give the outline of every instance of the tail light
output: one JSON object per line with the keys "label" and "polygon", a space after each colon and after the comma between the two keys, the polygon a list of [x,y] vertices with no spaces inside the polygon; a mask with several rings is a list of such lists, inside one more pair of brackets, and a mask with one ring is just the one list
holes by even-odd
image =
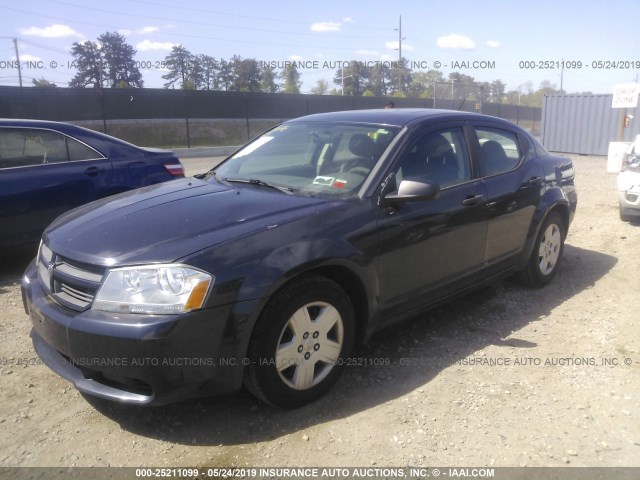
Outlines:
{"label": "tail light", "polygon": [[168,173],[176,177],[184,177],[185,175],[184,169],[183,165],[179,162],[177,162],[172,163],[168,163],[163,165],[166,170],[168,171]]}

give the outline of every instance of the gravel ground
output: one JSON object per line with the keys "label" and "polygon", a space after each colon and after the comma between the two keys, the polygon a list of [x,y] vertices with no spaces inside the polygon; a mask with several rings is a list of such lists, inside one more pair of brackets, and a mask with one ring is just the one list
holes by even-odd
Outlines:
{"label": "gravel ground", "polygon": [[19,279],[33,251],[0,260],[0,378],[2,382],[0,409],[0,466],[420,466],[640,466],[640,336],[637,274],[640,270],[640,226],[619,221],[615,188],[615,175],[607,174],[605,158],[574,156],[580,205],[567,239],[564,261],[553,284],[534,291],[507,280],[411,321],[383,331],[355,353],[366,365],[349,367],[334,389],[320,401],[292,412],[264,406],[246,393],[158,408],[132,408],[83,397],[71,385],[37,362],[29,337],[30,324],[21,306]]}

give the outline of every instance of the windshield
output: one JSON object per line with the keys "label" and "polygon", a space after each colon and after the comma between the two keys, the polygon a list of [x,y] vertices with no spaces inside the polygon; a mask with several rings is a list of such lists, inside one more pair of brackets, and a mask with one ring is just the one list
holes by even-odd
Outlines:
{"label": "windshield", "polygon": [[397,133],[398,129],[384,126],[343,124],[337,123],[293,122],[281,125],[265,133],[236,153],[214,171],[216,179],[222,181],[245,181],[249,183],[284,187],[298,194],[336,197],[344,197],[353,195],[369,174],[386,148]]}

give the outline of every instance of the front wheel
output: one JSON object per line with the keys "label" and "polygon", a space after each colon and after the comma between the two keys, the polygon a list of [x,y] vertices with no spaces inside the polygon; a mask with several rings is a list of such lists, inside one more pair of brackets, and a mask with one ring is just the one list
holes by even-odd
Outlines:
{"label": "front wheel", "polygon": [[352,350],[355,336],[355,326],[353,308],[349,298],[339,285],[327,278],[315,275],[306,275],[285,287],[275,295],[262,312],[252,336],[248,352],[249,364],[246,371],[245,384],[252,393],[265,402],[277,406],[289,408],[298,407],[315,400],[324,394],[338,379],[345,359]]}
{"label": "front wheel", "polygon": [[533,251],[526,268],[520,272],[519,277],[524,283],[534,287],[541,287],[549,283],[553,278],[557,272],[558,267],[562,254],[565,235],[565,230],[564,223],[560,215],[556,212],[551,212],[544,221]]}
{"label": "front wheel", "polygon": [[624,213],[623,214],[622,206],[620,206],[619,211],[620,220],[626,222],[631,222],[633,219],[633,217]]}

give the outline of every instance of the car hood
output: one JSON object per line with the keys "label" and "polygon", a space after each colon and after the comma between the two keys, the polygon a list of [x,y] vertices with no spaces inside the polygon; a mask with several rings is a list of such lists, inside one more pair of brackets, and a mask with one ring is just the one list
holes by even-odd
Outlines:
{"label": "car hood", "polygon": [[335,202],[314,198],[287,194],[252,185],[229,186],[218,182],[188,178],[150,186],[102,199],[71,211],[60,217],[49,226],[43,236],[45,243],[58,254],[76,261],[109,266],[138,263],[171,262],[197,251],[259,231],[273,228],[331,207]]}
{"label": "car hood", "polygon": [[628,171],[619,172],[617,179],[618,190],[622,192],[632,189],[640,191],[640,172]]}

